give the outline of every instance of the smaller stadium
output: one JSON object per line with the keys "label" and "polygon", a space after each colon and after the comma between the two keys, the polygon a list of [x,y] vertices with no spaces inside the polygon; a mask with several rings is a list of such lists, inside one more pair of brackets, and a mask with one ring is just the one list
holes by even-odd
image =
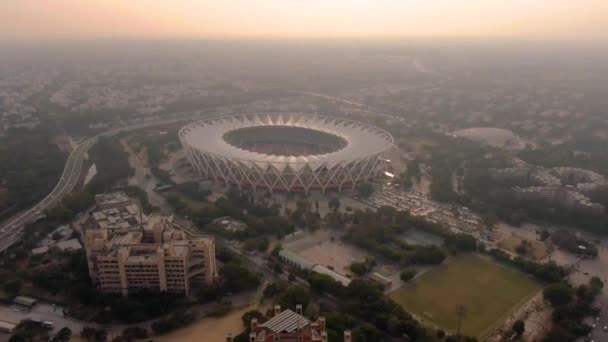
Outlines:
{"label": "smaller stadium", "polygon": [[187,159],[202,176],[223,183],[233,184],[241,188],[266,189],[273,191],[307,192],[311,190],[340,190],[354,187],[358,184],[372,180],[384,171],[388,162],[387,155],[393,145],[393,138],[389,133],[375,126],[346,119],[312,114],[271,113],[267,114],[240,114],[211,118],[188,124],[179,131],[179,139],[186,152]]}

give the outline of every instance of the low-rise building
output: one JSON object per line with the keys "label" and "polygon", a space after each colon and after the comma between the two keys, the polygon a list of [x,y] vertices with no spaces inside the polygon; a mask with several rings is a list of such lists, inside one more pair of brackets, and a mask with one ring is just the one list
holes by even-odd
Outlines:
{"label": "low-rise building", "polygon": [[[328,342],[328,335],[326,329],[325,317],[320,317],[314,322],[302,315],[302,305],[297,305],[295,312],[289,309],[281,311],[281,307],[277,304],[274,309],[274,316],[262,324],[255,318],[251,320],[251,331],[249,337],[249,342],[272,342],[281,341],[314,342]],[[351,335],[350,331],[344,331],[344,342],[351,342]],[[226,335],[226,342],[233,342],[233,338],[231,334]]]}
{"label": "low-rise building", "polygon": [[312,271],[317,273],[326,275],[330,277],[335,281],[341,284],[346,287],[347,287],[351,284],[351,279],[348,278],[324,266],[316,264],[312,269]]}
{"label": "low-rise building", "polygon": [[137,204],[136,204],[123,192],[119,191],[106,194],[100,194],[95,196],[96,205],[96,209],[92,214],[94,224],[100,228],[115,230],[126,230],[131,228],[138,227],[144,223],[147,219]]}
{"label": "low-rise building", "polygon": [[35,298],[24,296],[18,296],[13,299],[13,303],[30,308],[31,308],[39,301]]}
{"label": "low-rise building", "polygon": [[392,280],[389,278],[377,272],[375,272],[370,275],[370,279],[375,282],[379,284],[385,288],[390,288],[392,285]]}
{"label": "low-rise building", "polygon": [[283,249],[279,252],[279,256],[282,261],[292,267],[302,270],[312,270],[317,263],[301,256],[291,251]]}
{"label": "low-rise building", "polygon": [[8,334],[12,334],[14,331],[17,325],[13,323],[2,320],[0,320],[0,332]]}

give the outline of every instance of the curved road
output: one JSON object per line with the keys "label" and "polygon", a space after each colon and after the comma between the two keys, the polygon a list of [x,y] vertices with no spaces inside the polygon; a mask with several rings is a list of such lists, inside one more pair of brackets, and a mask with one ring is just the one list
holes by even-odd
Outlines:
{"label": "curved road", "polygon": [[0,227],[0,252],[4,251],[18,240],[22,234],[24,225],[37,219],[44,216],[44,211],[57,203],[67,194],[71,192],[76,185],[79,179],[85,157],[90,148],[98,141],[100,137],[116,135],[121,132],[129,131],[194,119],[195,117],[189,116],[141,123],[112,129],[87,139],[78,144],[76,148],[69,155],[60,180],[49,194],[37,204],[33,207],[11,219],[2,227]]}

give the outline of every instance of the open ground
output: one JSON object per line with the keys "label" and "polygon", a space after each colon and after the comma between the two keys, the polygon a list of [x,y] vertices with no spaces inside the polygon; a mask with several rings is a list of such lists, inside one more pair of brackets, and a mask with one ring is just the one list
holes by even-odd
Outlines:
{"label": "open ground", "polygon": [[515,270],[499,265],[488,259],[475,255],[462,255],[451,259],[445,264],[419,278],[412,283],[389,294],[391,298],[425,322],[451,332],[456,332],[458,323],[456,309],[457,305],[464,305],[466,309],[466,315],[462,322],[462,333],[472,336],[482,337],[489,332],[494,325],[524,303],[540,290],[540,285],[530,278]]}
{"label": "open ground", "polygon": [[320,230],[310,234],[308,234],[302,238],[284,245],[284,248],[291,250],[306,258],[326,267],[330,268],[343,275],[350,274],[349,266],[354,262],[362,262],[369,256],[366,252],[352,245],[341,242],[336,234],[328,230]]}

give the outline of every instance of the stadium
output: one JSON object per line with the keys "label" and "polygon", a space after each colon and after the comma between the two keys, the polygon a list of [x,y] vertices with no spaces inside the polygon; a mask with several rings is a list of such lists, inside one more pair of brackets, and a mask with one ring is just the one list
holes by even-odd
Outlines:
{"label": "stadium", "polygon": [[358,184],[371,180],[384,171],[387,161],[387,155],[393,144],[393,138],[389,133],[379,128],[363,123],[340,118],[309,114],[277,113],[279,114],[243,114],[223,116],[198,121],[187,125],[180,130],[179,139],[185,150],[187,159],[202,176],[223,183],[234,184],[240,188],[267,189],[271,191],[282,191],[307,192],[311,190],[319,190],[323,192],[332,189],[340,190],[354,187]]}

